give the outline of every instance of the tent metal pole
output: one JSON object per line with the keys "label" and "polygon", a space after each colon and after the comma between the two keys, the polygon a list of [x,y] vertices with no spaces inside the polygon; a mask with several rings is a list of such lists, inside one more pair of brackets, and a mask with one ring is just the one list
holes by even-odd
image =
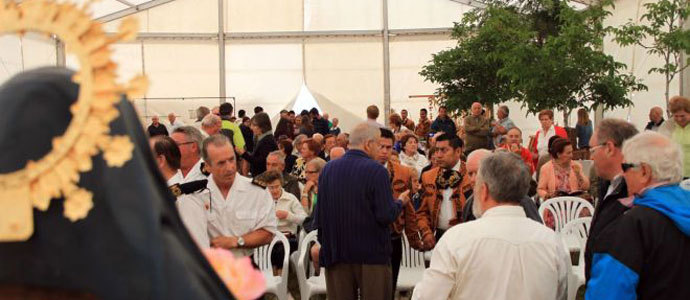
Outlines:
{"label": "tent metal pole", "polygon": [[224,103],[226,95],[225,68],[225,43],[224,20],[224,9],[223,0],[218,0],[218,36],[219,58],[219,90],[220,104]]}
{"label": "tent metal pole", "polygon": [[153,0],[138,5],[132,6],[126,9],[121,10],[98,18],[95,20],[103,23],[109,22],[146,10],[175,0]]}
{"label": "tent metal pole", "polygon": [[382,9],[383,37],[382,41],[383,45],[383,96],[384,124],[389,125],[388,123],[390,112],[391,107],[390,100],[390,62],[389,39],[388,16],[388,0],[382,0]]}
{"label": "tent metal pole", "polygon": [[61,40],[56,38],[55,40],[56,44],[56,65],[60,67],[65,67],[66,65],[66,61],[65,44]]}
{"label": "tent metal pole", "polygon": [[[279,39],[327,38],[350,37],[383,37],[382,30],[336,30],[332,31],[296,31],[274,32],[225,32],[224,35],[225,40],[237,40],[256,39],[260,40]],[[205,40],[210,41],[218,39],[218,33],[174,33],[152,32],[142,32],[137,35],[137,40]],[[453,28],[419,28],[417,29],[398,29],[388,30],[390,36],[396,37],[405,36],[438,36],[448,40]],[[115,33],[107,33],[111,35]]]}

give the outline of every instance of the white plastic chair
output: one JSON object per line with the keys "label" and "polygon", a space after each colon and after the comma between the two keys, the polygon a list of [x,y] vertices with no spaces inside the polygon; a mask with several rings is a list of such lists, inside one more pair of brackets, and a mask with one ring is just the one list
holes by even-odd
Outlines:
{"label": "white plastic chair", "polygon": [[410,247],[409,242],[405,234],[402,234],[402,256],[397,285],[397,291],[408,291],[413,289],[417,283],[421,281],[422,279],[425,268],[425,257],[424,252],[420,252]]}
{"label": "white plastic chair", "polygon": [[[253,256],[254,261],[261,271],[266,281],[266,292],[276,295],[281,300],[288,300],[288,295],[287,287],[288,279],[288,273],[289,265],[288,260],[290,252],[290,246],[288,241],[284,234],[280,232],[276,232],[271,243],[254,249]],[[280,276],[273,276],[273,266],[271,260],[271,254],[274,248],[279,242],[283,245],[284,249],[283,268]]]}
{"label": "white plastic chair", "polygon": [[297,234],[297,239],[298,251],[295,252],[290,255],[290,262],[293,266],[296,269],[299,257],[299,248],[302,242],[302,241],[306,235],[306,233],[303,228],[300,227]]}
{"label": "white plastic chair", "polygon": [[568,222],[563,228],[560,233],[561,237],[564,241],[569,240],[575,240],[579,250],[578,261],[577,265],[571,265],[571,270],[568,274],[568,300],[575,300],[579,287],[585,284],[585,273],[584,269],[585,265],[584,258],[584,253],[592,219],[591,217],[582,217]]}
{"label": "white plastic chair", "polygon": [[327,293],[325,278],[325,272],[324,268],[321,268],[319,276],[314,276],[313,271],[309,272],[309,278],[307,278],[307,270],[305,264],[309,263],[307,259],[308,255],[310,255],[310,244],[314,242],[318,243],[317,238],[317,231],[315,230],[305,236],[300,243],[298,248],[299,250],[299,257],[297,265],[297,276],[302,300],[308,300],[312,295],[323,294]]}
{"label": "white plastic chair", "polygon": [[554,217],[554,229],[558,234],[566,224],[571,221],[580,217],[580,214],[585,208],[589,210],[590,215],[594,215],[594,207],[587,201],[578,197],[555,197],[557,198],[552,198],[543,202],[539,208],[539,214],[544,220],[544,212],[548,210]]}

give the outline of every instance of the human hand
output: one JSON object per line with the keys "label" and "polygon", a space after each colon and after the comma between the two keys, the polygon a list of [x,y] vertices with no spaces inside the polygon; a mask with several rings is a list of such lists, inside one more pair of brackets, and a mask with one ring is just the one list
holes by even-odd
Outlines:
{"label": "human hand", "polygon": [[276,213],[276,217],[281,220],[283,220],[287,218],[288,214],[288,212],[284,210],[277,210]]}
{"label": "human hand", "polygon": [[409,189],[400,194],[398,198],[399,198],[401,202],[402,200],[402,204],[403,206],[407,205],[410,201],[410,197],[409,196],[410,191]]}
{"label": "human hand", "polygon": [[233,249],[238,247],[237,241],[236,237],[219,236],[217,237],[212,239],[211,241],[211,245],[212,247],[228,249]]}
{"label": "human hand", "polygon": [[423,249],[427,251],[430,250],[432,250],[435,246],[435,237],[432,235],[434,234],[429,234],[427,237],[423,238]]}
{"label": "human hand", "polygon": [[242,155],[247,151],[244,148],[236,147],[235,148],[236,152],[240,155]]}

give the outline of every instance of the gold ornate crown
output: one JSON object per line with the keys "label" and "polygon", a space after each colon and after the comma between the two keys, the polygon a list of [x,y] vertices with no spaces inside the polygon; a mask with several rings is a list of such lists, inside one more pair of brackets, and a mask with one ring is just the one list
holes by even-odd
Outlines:
{"label": "gold ornate crown", "polygon": [[80,85],[78,98],[70,108],[73,116],[64,134],[53,139],[51,151],[37,161],[29,161],[23,169],[0,175],[0,241],[25,241],[33,234],[33,207],[43,211],[47,209],[52,198],[64,197],[64,216],[74,222],[86,217],[93,205],[93,193],[77,186],[81,173],[92,169],[92,157],[102,152],[108,167],[120,167],[132,158],[133,145],[128,136],[110,136],[109,124],[120,115],[115,106],[124,92],[130,99],[144,94],[148,86],[148,80],[143,76],[137,76],[126,85],[116,84],[116,65],[111,59],[110,45],[118,41],[135,39],[139,24],[133,17],[123,20],[116,35],[107,37],[100,23],[93,20],[86,11],[91,2],[80,8],[71,3],[60,3],[44,0],[29,0],[18,4],[0,0],[0,34],[13,33],[22,35],[26,32],[35,32],[56,36],[65,43],[66,52],[75,55],[81,67],[72,80]]}

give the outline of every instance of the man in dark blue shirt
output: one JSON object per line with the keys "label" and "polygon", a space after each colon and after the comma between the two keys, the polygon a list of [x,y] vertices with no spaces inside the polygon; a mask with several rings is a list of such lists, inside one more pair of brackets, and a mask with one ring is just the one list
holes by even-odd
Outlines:
{"label": "man in dark blue shirt", "polygon": [[389,226],[395,221],[401,212],[403,206],[409,202],[408,191],[401,193],[400,200],[394,199],[389,175],[385,167],[372,158],[378,157],[380,132],[379,128],[363,122],[355,127],[350,136],[350,149],[342,158],[329,162],[324,169],[319,179],[319,198],[314,213],[315,225],[318,230],[318,240],[321,244],[320,263],[326,270],[326,279],[328,299],[358,299],[358,294],[364,299],[391,299],[392,292],[391,255],[392,251]]}

